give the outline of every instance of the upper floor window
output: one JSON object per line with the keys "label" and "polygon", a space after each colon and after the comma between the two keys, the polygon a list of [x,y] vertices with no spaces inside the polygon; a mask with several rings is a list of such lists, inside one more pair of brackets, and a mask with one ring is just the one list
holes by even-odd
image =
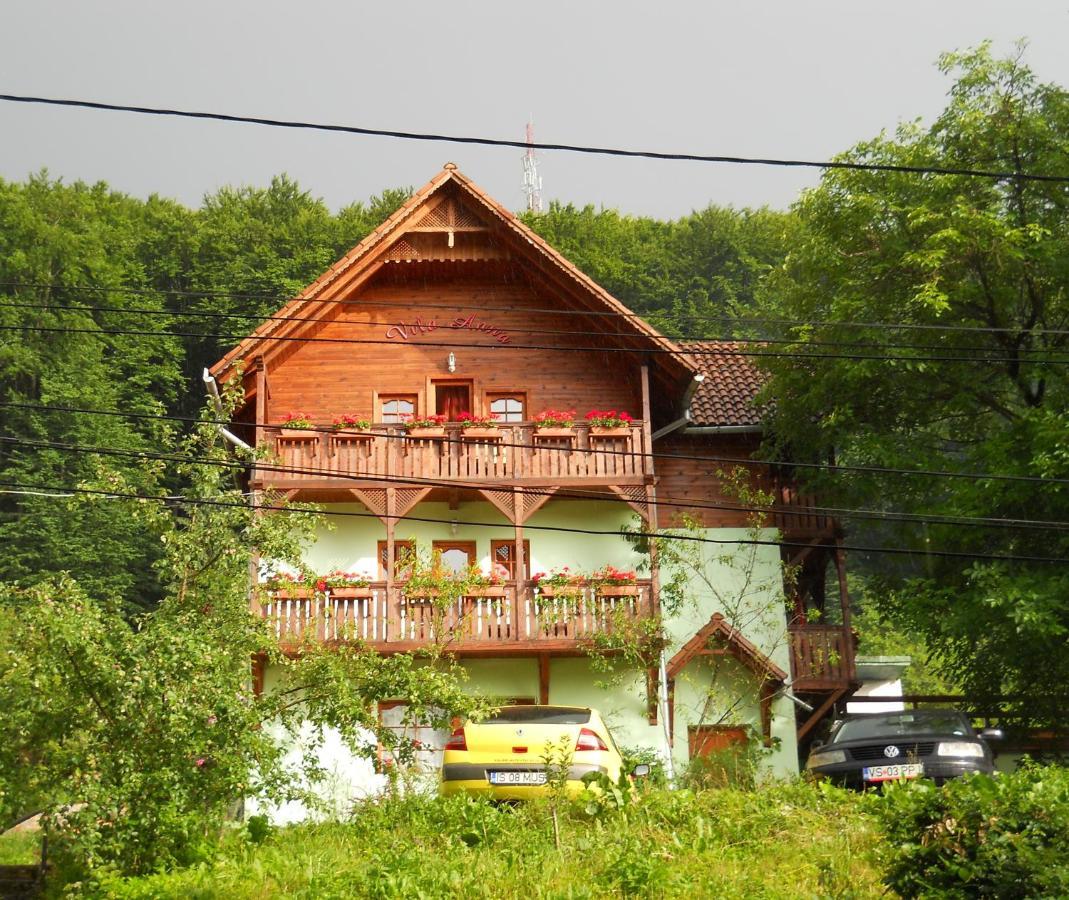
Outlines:
{"label": "upper floor window", "polygon": [[405,421],[409,417],[414,416],[416,411],[416,395],[380,395],[380,420],[384,423],[399,423]]}
{"label": "upper floor window", "polygon": [[498,422],[522,422],[525,417],[525,395],[517,393],[495,394],[488,395],[490,415]]}

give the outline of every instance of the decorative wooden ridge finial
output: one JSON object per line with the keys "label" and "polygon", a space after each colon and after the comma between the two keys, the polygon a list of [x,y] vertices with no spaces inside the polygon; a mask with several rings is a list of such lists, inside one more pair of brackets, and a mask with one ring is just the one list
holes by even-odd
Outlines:
{"label": "decorative wooden ridge finial", "polygon": [[442,168],[448,171],[456,171],[458,167],[454,162],[447,162]]}

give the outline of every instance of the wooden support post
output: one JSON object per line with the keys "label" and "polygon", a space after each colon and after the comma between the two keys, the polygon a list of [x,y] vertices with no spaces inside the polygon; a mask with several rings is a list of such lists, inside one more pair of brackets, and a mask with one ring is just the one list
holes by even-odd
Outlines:
{"label": "wooden support post", "polygon": [[395,531],[396,521],[394,517],[396,506],[395,487],[386,487],[386,557],[385,564],[386,600],[385,631],[384,640],[390,641],[400,639],[400,620],[398,615],[399,605],[395,596],[394,574],[395,562]]}
{"label": "wooden support post", "polygon": [[855,679],[855,652],[851,620],[850,602],[846,578],[845,559],[845,554],[841,546],[841,542],[837,542],[835,552],[835,562],[838,579],[840,605],[844,632],[843,643],[844,641],[845,668],[851,681]]}
{"label": "wooden support post", "polygon": [[540,654],[538,658],[539,670],[539,703],[546,706],[549,703],[550,691],[550,657],[546,654]]}
{"label": "wooden support post", "polygon": [[524,550],[523,527],[523,499],[518,490],[514,490],[513,499],[515,542],[513,557],[514,568],[513,573],[514,582],[513,603],[513,639],[519,641],[526,635],[526,621],[521,622],[521,617],[526,609],[527,593],[527,583],[524,576],[526,564]]}
{"label": "wooden support post", "polygon": [[[646,532],[655,533],[658,525],[656,499],[656,487],[653,479],[654,467],[651,424],[650,419],[651,411],[649,375],[649,364],[642,364],[641,371],[643,430],[643,443],[642,452],[649,455],[643,457],[643,470],[649,477],[645,486],[647,503],[646,522]],[[659,611],[659,570],[656,540],[650,537],[649,542],[651,592],[649,613],[653,614]]]}
{"label": "wooden support post", "polygon": [[[267,405],[267,389],[266,364],[263,356],[257,356],[254,362],[255,396],[255,415],[253,439],[253,448],[259,448],[264,438],[264,426],[266,425],[268,412]],[[259,487],[261,483],[260,473],[254,463],[251,475],[251,485]]]}
{"label": "wooden support post", "polygon": [[797,739],[800,744],[808,734],[820,721],[839,699],[848,692],[844,687],[831,693],[798,729],[797,734]]}
{"label": "wooden support post", "polygon": [[252,688],[254,695],[258,697],[264,693],[265,657],[261,654],[255,654],[252,659],[251,673],[252,683]]}

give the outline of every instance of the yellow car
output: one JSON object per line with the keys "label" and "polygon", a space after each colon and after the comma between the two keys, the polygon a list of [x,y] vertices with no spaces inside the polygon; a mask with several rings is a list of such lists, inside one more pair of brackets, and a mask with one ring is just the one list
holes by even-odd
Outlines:
{"label": "yellow car", "polygon": [[[596,710],[580,707],[517,705],[498,708],[489,718],[456,729],[445,745],[442,769],[441,794],[448,795],[460,793],[477,794],[505,800],[525,799],[549,793],[550,775],[546,764],[567,765],[566,792],[573,797],[585,787],[581,780],[587,773],[600,772],[616,782],[624,763],[609,731]],[[633,775],[644,775],[648,769],[641,765]]]}

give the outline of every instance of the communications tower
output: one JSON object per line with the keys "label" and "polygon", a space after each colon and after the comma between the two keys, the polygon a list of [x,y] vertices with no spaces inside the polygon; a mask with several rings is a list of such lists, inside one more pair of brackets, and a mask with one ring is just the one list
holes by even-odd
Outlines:
{"label": "communications tower", "polygon": [[533,149],[534,139],[533,121],[528,121],[526,128],[526,141],[529,146],[522,157],[523,171],[523,188],[526,198],[526,211],[538,213],[543,212],[542,191],[542,180],[537,171],[537,160]]}

